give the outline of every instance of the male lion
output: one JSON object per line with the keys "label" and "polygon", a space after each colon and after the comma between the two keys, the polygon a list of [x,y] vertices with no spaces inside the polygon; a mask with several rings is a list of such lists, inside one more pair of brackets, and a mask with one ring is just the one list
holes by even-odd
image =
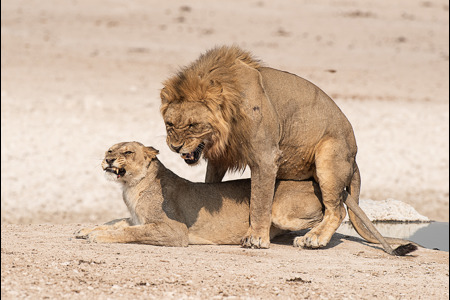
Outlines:
{"label": "male lion", "polygon": [[[289,180],[300,180],[313,179],[319,184],[325,208],[323,220],[298,242],[301,246],[315,248],[326,246],[345,216],[343,190],[347,191],[358,204],[360,191],[360,174],[355,159],[357,148],[352,126],[333,100],[314,84],[293,74],[262,66],[251,54],[236,47],[223,46],[211,50],[202,55],[194,62],[166,81],[161,92],[161,112],[166,125],[167,143],[172,150],[180,154],[187,164],[195,165],[202,155],[208,162],[205,182],[220,182],[228,170],[237,170],[250,166],[251,173],[250,227],[242,240],[243,247],[268,248],[270,244],[271,211],[276,179]],[[353,223],[361,222],[350,212],[350,217]],[[297,201],[305,201],[300,196]]]}
{"label": "male lion", "polygon": [[[78,238],[85,238],[97,242],[117,242],[121,243],[132,242],[169,246],[186,246],[190,244],[239,244],[242,235],[248,230],[249,222],[250,180],[240,180],[221,183],[193,183],[179,177],[163,166],[156,156],[159,152],[151,147],[147,147],[137,142],[118,143],[108,150],[102,163],[102,167],[109,178],[123,184],[123,198],[131,214],[131,218],[115,220],[99,227],[82,229],[76,234]],[[299,230],[313,227],[321,221],[323,216],[319,189],[316,183],[309,181],[279,181],[276,185],[276,189],[272,213],[272,224],[270,234],[273,237],[287,230]],[[386,252],[395,255],[403,255],[416,249],[413,245],[401,246],[394,251],[384,240]],[[408,241],[394,240],[391,242],[403,244]],[[294,246],[300,246],[298,237],[294,242]],[[304,200],[300,202],[296,201],[299,197]]]}

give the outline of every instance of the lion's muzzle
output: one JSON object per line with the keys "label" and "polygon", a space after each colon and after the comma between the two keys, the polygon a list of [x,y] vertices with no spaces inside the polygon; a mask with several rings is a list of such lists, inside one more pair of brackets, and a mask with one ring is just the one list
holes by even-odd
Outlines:
{"label": "lion's muzzle", "polygon": [[198,146],[193,152],[187,153],[182,153],[181,156],[185,161],[186,163],[190,165],[195,164],[198,162],[201,157],[202,152],[205,146],[204,142],[198,145]]}

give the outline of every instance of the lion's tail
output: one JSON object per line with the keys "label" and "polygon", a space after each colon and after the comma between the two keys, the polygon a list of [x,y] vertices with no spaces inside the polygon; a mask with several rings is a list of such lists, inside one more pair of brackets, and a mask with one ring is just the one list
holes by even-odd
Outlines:
{"label": "lion's tail", "polygon": [[[382,244],[385,251],[389,254],[399,256],[403,256],[413,251],[417,250],[417,245],[406,240],[393,238],[386,238],[382,236],[364,212],[359,206],[359,202],[361,179],[359,169],[355,162],[355,170],[350,185],[347,189],[349,195],[345,201],[348,208],[349,218],[353,226],[360,236],[369,242],[372,243]],[[399,248],[393,249],[389,244],[400,244]]]}

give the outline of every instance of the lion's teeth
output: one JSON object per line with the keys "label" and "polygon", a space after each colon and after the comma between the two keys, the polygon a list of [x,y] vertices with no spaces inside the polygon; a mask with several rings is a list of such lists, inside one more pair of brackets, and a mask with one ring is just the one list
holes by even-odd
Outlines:
{"label": "lion's teeth", "polygon": [[191,160],[194,159],[195,155],[194,157],[195,154],[193,152],[191,153],[185,153],[181,154],[181,157],[186,160],[187,158],[187,160]]}

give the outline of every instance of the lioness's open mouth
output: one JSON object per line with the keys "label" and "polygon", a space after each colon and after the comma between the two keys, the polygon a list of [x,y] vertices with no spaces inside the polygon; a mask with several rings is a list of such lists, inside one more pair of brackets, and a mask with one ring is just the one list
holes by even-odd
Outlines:
{"label": "lioness's open mouth", "polygon": [[181,156],[185,161],[188,164],[194,164],[198,162],[200,158],[205,145],[206,144],[202,143],[198,145],[198,146],[193,152],[189,153],[182,153]]}
{"label": "lioness's open mouth", "polygon": [[108,172],[113,173],[117,175],[117,178],[119,178],[125,175],[126,171],[124,168],[109,167],[105,169],[105,172]]}

